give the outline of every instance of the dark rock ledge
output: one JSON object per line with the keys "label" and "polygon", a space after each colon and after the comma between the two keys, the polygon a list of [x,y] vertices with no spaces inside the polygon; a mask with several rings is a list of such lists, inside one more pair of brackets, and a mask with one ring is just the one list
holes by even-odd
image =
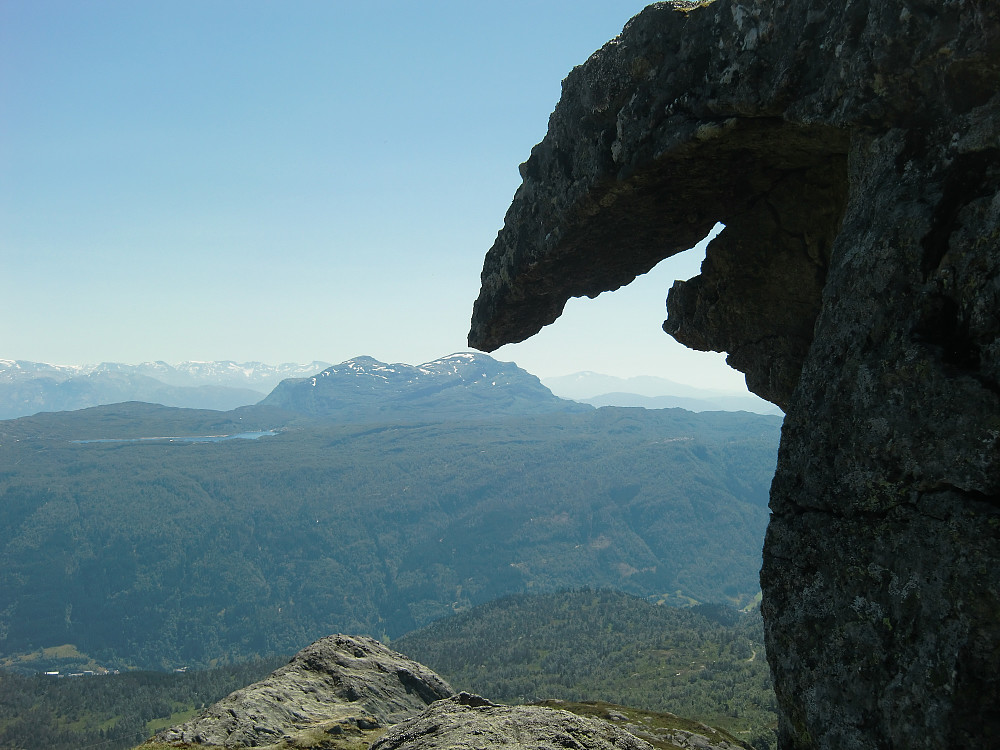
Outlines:
{"label": "dark rock ledge", "polygon": [[780,702],[782,748],[1000,748],[1000,229],[1000,4],[983,0],[718,0],[653,4],[630,22],[622,33],[568,75],[545,138],[521,167],[523,180],[484,267],[469,343],[487,351],[530,336],[559,316],[567,298],[616,289],[702,238],[718,220],[727,228],[710,246],[700,276],[671,288],[665,330],[692,348],[726,351],[753,391],[787,410],[761,575],[768,650]]}

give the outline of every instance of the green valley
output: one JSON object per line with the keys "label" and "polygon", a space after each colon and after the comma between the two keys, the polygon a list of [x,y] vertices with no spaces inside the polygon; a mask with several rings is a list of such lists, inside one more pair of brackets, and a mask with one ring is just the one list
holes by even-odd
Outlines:
{"label": "green valley", "polygon": [[[749,414],[613,408],[473,421],[345,424],[258,407],[216,413],[125,404],[0,422],[0,659],[67,644],[102,666],[168,669],[228,663],[294,650],[330,632],[357,632],[392,638],[438,619],[507,594],[584,586],[610,587],[658,600],[745,603],[754,598],[780,419]],[[158,441],[76,443],[72,440],[220,434],[274,428],[275,437],[207,443]],[[24,671],[46,667],[36,659]]]}

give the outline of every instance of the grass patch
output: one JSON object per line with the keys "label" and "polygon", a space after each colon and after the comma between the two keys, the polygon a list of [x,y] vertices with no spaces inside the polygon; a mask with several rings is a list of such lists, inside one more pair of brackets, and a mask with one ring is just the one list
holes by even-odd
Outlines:
{"label": "grass patch", "polygon": [[87,654],[82,652],[72,643],[42,648],[28,652],[13,653],[0,658],[0,669],[6,670],[22,674],[31,674],[48,671],[58,671],[65,674],[89,671],[99,674],[105,674],[109,671]]}
{"label": "grass patch", "polygon": [[147,733],[153,734],[162,729],[189,721],[198,715],[200,709],[194,708],[187,709],[175,712],[168,716],[155,718],[146,723]]}

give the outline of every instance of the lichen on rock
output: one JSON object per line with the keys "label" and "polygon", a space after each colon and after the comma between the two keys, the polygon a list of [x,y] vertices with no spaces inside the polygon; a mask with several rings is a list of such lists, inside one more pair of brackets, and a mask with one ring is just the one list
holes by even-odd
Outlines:
{"label": "lichen on rock", "polygon": [[534,750],[563,750],[570,747],[579,750],[654,750],[651,744],[606,721],[581,716],[562,710],[537,706],[510,706],[495,704],[477,695],[461,693],[451,698],[437,702],[419,716],[395,726],[372,746],[372,750],[438,750],[487,748],[491,750],[530,748]]}
{"label": "lichen on rock", "polygon": [[487,350],[528,337],[557,318],[568,298],[616,289],[704,237],[717,221],[727,228],[709,244],[701,274],[670,289],[665,330],[690,347],[729,352],[728,363],[746,374],[748,387],[786,410],[761,576],[768,651],[780,704],[782,748],[1000,747],[1000,446],[1000,4],[973,0],[856,0],[839,4],[803,0],[716,0],[710,3],[656,3],[631,20],[622,33],[568,75],[545,137],[521,168],[523,180],[483,269],[482,288],[473,313],[469,344]]}

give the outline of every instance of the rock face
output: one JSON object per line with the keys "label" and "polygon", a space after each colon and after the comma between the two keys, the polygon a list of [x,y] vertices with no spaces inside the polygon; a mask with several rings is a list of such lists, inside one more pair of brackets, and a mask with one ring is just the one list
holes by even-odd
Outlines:
{"label": "rock face", "polygon": [[462,693],[436,703],[419,716],[396,726],[373,745],[371,750],[436,750],[488,748],[494,750],[505,748],[531,748],[535,750],[565,750],[570,747],[579,750],[654,750],[649,743],[603,720],[583,717],[561,710],[535,706],[507,706],[495,704],[478,696]]}
{"label": "rock face", "polygon": [[235,748],[268,746],[284,739],[298,746],[313,746],[312,740],[295,742],[296,734],[319,730],[333,737],[355,730],[383,728],[420,713],[427,705],[453,694],[452,688],[430,669],[391,650],[375,640],[360,636],[333,635],[315,642],[295,655],[288,665],[277,670],[264,680],[232,693],[189,722],[160,731],[151,741],[160,744],[185,746],[189,744]]}
{"label": "rock face", "polygon": [[729,352],[729,363],[746,374],[748,387],[786,410],[761,576],[769,657],[779,698],[782,748],[1000,747],[1000,322],[1000,4],[975,0],[848,0],[719,0],[709,3],[659,3],[644,10],[613,40],[568,76],[545,138],[521,167],[523,181],[485,263],[469,344],[487,350],[528,337],[558,317],[567,298],[619,288],[664,258],[695,245],[718,220],[727,227],[709,246],[700,276],[671,288],[665,330],[688,347]]}

